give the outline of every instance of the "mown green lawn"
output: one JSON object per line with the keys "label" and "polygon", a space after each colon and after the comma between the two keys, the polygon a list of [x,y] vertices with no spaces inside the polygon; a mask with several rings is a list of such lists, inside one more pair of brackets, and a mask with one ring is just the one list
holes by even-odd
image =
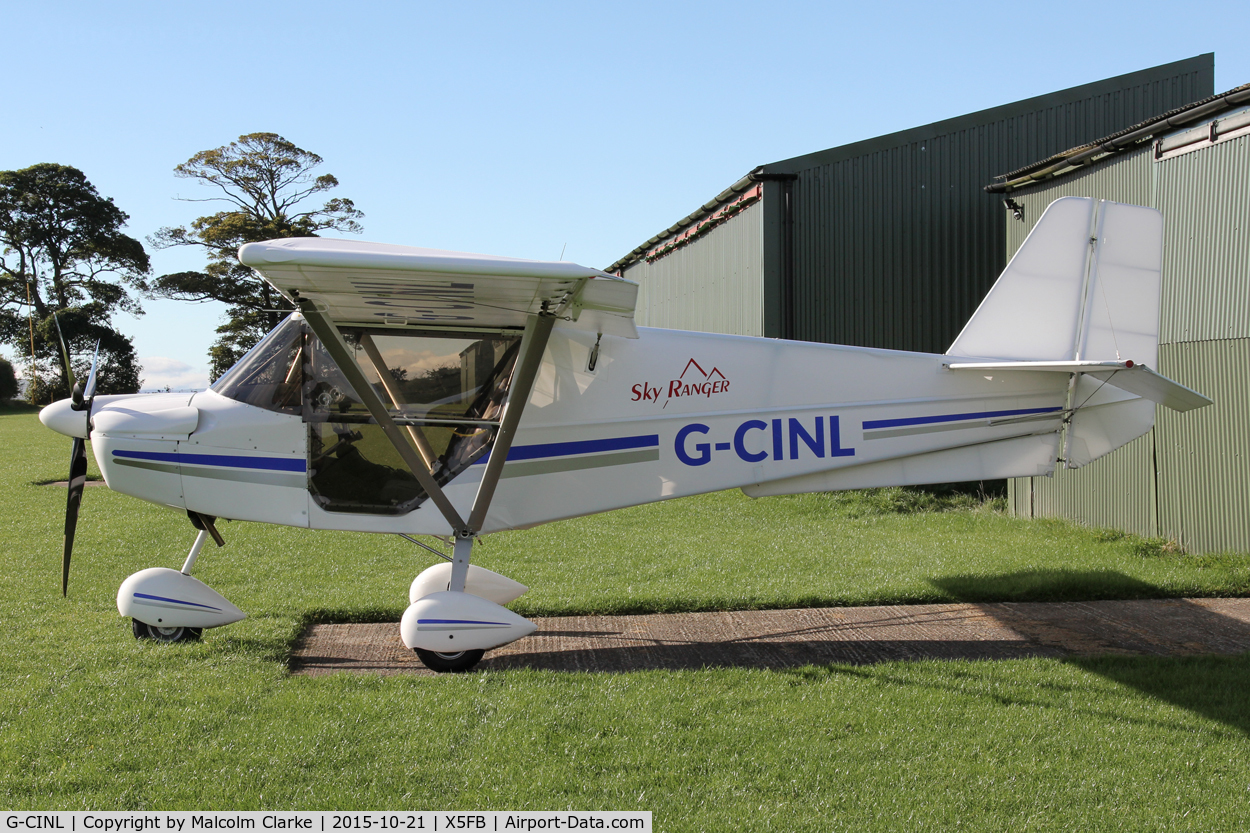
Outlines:
{"label": "mown green lawn", "polygon": [[[0,590],[0,804],[9,808],[648,809],[658,830],[1126,829],[1240,829],[1250,817],[1250,658],[895,663],[782,670],[718,669],[599,674],[498,671],[442,678],[289,677],[285,665],[293,641],[306,621],[398,621],[412,576],[433,560],[397,537],[318,533],[245,524],[223,524],[228,547],[203,554],[195,573],[249,613],[249,620],[207,634],[201,644],[164,646],[135,642],[113,604],[118,583],[143,566],[179,566],[194,535],[185,518],[96,487],[86,491],[68,600],[58,594],[64,490],[30,483],[65,477],[70,442],[41,428],[31,414],[0,414]],[[678,501],[489,538],[474,558],[534,588],[513,606],[524,615],[954,600],[1108,598],[1250,594],[1250,556],[1189,557],[1148,542],[1052,522],[1022,521],[982,508],[898,512],[928,498],[895,492],[749,500],[736,492]]]}

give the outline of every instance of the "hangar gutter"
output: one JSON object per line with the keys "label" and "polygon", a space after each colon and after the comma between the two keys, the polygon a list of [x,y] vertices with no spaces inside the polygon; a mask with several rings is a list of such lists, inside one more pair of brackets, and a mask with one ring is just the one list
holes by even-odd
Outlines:
{"label": "hangar gutter", "polygon": [[[987,193],[1008,193],[1098,162],[1112,155],[1135,149],[1146,141],[1183,126],[1250,103],[1250,84],[1245,84],[1219,95],[1177,109],[1089,144],[1068,150],[999,177],[1006,181],[985,186]],[[1219,136],[1244,127],[1248,122],[1243,113],[1231,118],[1211,123],[1210,140],[1215,141]],[[1173,137],[1159,143],[1156,149],[1157,155],[1179,146],[1201,140],[1202,137],[1192,138]]]}
{"label": "hangar gutter", "polygon": [[646,241],[604,269],[605,272],[622,275],[624,270],[647,257],[651,249],[659,243],[684,231],[711,216],[762,181],[757,176],[762,169],[762,166],[743,177],[697,210]]}

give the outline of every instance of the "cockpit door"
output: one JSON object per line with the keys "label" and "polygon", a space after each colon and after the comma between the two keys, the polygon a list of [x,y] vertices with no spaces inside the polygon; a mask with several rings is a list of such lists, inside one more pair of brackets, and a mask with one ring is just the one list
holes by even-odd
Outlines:
{"label": "cockpit door", "polygon": [[[474,333],[358,328],[342,328],[345,342],[393,421],[400,426],[439,485],[445,485],[489,452],[497,434],[520,344],[520,333],[506,330]],[[402,516],[421,505],[429,497],[316,336],[308,333],[305,355],[302,413],[308,428],[308,487],[313,502],[326,511]]]}

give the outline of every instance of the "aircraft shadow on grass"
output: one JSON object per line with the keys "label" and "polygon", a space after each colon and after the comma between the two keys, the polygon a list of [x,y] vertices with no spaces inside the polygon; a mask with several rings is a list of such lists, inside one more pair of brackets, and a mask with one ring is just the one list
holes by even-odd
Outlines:
{"label": "aircraft shadow on grass", "polygon": [[1114,571],[1039,570],[992,576],[953,576],[932,581],[961,602],[1018,597],[1066,604],[1025,603],[1014,605],[984,605],[1000,622],[1041,645],[1066,643],[1072,651],[1066,662],[1250,735],[1250,710],[1245,709],[1245,692],[1250,685],[1250,624],[1190,600],[1169,598],[1165,589]]}
{"label": "aircraft shadow on grass", "polygon": [[[481,664],[481,670],[529,670],[600,672],[718,668],[759,668],[819,677],[849,671],[844,667],[904,660],[1054,658],[1250,734],[1250,713],[1244,707],[1244,693],[1250,686],[1250,623],[1220,612],[1221,600],[1206,603],[1167,598],[1164,589],[1114,571],[1039,570],[991,576],[952,576],[931,580],[958,606],[906,605],[880,608],[694,615],[703,621],[658,617],[654,624],[632,617],[603,617],[602,625],[563,630],[551,624],[512,646],[491,654]],[[291,658],[296,673],[357,672],[402,673],[416,666],[407,651],[375,645],[367,657],[327,656],[310,644]]]}
{"label": "aircraft shadow on grass", "polygon": [[[1037,570],[1004,575],[943,577],[932,583],[968,607],[953,613],[909,606],[886,609],[866,619],[773,630],[750,639],[663,638],[613,631],[539,632],[534,637],[586,638],[590,647],[567,650],[518,650],[487,657],[482,670],[531,669],[569,671],[684,670],[714,667],[787,669],[834,664],[860,665],[902,660],[1060,658],[1077,667],[1250,734],[1250,712],[1244,708],[1244,693],[1250,685],[1250,623],[1184,599],[1168,599],[1163,589],[1115,571]],[[893,638],[901,629],[928,631],[919,639]],[[981,630],[974,638],[958,638],[970,628]],[[990,602],[986,600],[1014,598],[1044,601]],[[955,638],[940,638],[943,627]]]}

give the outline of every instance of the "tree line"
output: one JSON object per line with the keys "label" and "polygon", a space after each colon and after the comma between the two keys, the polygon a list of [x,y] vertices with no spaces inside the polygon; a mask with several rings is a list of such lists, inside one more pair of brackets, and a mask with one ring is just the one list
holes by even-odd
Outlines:
{"label": "tree line", "polygon": [[[222,209],[183,226],[164,227],[146,238],[149,248],[198,247],[206,259],[202,270],[153,276],[145,244],[123,232],[129,216],[93,186],[80,169],[45,162],[20,170],[0,171],[0,340],[14,351],[17,363],[27,371],[27,400],[40,405],[69,395],[69,378],[82,378],[99,342],[99,393],[137,393],[143,381],[131,338],[117,329],[112,317],[119,312],[142,314],[141,298],[166,298],[197,302],[216,300],[228,306],[208,355],[211,380],[224,373],[291,309],[290,304],[236,259],[237,248],[246,243],[278,238],[315,236],[324,231],[359,233],[362,214],[349,198],[333,197],[322,203],[318,196],[338,186],[334,175],[314,172],[324,160],[273,133],[252,133],[216,149],[201,151],[173,169],[176,177],[190,179],[212,190],[202,201],[218,204]],[[59,334],[69,349],[61,351]]]}

